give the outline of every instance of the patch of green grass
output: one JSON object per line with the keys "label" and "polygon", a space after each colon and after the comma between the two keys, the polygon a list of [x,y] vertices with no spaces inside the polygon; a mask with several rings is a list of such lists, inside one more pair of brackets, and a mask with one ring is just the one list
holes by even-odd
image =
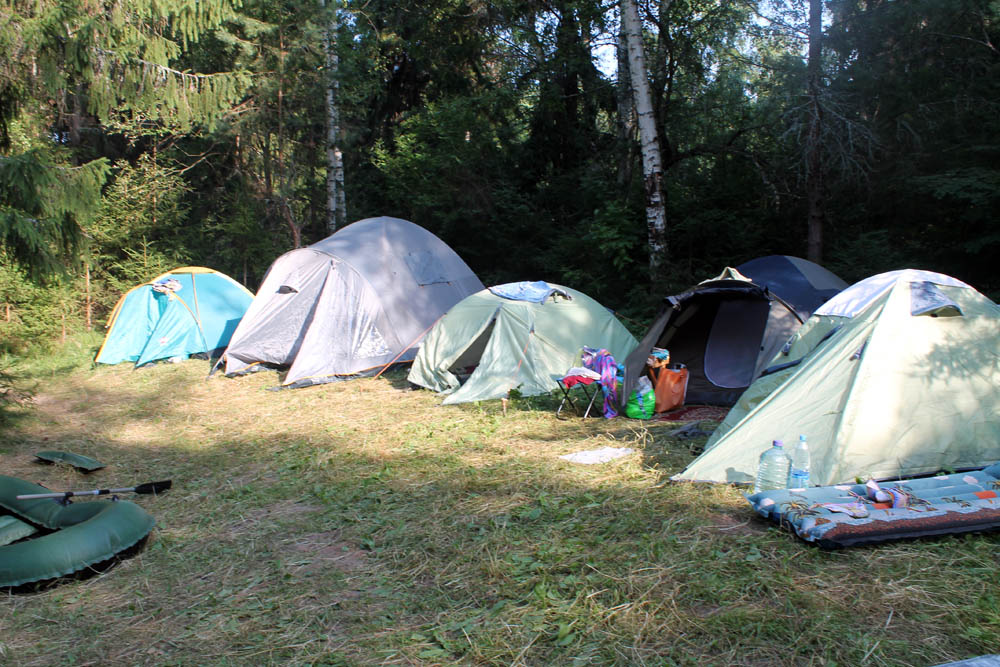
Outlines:
{"label": "patch of green grass", "polygon": [[[7,473],[60,489],[121,485],[173,478],[174,489],[159,497],[135,497],[159,522],[146,549],[100,576],[10,598],[0,614],[0,657],[14,664],[568,664],[748,664],[929,665],[994,651],[1000,640],[1000,616],[997,536],[962,536],[832,552],[818,550],[756,518],[736,487],[668,483],[667,478],[688,463],[705,440],[675,440],[672,423],[555,418],[555,397],[515,398],[504,411],[499,401],[445,407],[432,392],[406,390],[405,373],[276,393],[274,374],[206,379],[208,362],[191,361],[132,371],[129,366],[92,369],[87,363],[48,362],[35,368],[39,395],[6,435],[1,457]],[[39,449],[65,449],[94,457],[110,465],[86,478],[67,466],[41,466],[32,461]],[[608,445],[634,447],[637,454],[599,466],[571,465],[558,455]]]}

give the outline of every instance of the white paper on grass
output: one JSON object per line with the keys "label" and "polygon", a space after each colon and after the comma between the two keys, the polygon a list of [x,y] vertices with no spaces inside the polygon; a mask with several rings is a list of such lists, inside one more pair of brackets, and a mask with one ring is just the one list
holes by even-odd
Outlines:
{"label": "white paper on grass", "polygon": [[599,449],[583,451],[562,455],[559,458],[575,463],[588,464],[596,464],[605,463],[618,458],[626,456],[636,451],[631,448],[624,448],[604,447]]}

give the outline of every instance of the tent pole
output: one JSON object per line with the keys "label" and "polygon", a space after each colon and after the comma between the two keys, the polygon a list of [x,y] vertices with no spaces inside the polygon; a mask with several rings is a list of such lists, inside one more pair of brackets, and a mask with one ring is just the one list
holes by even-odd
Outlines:
{"label": "tent pole", "polygon": [[436,325],[443,315],[442,315],[422,332],[412,341],[400,351],[395,358],[383,366],[381,370],[372,379],[377,379],[408,350],[413,345],[418,341],[432,328]]}

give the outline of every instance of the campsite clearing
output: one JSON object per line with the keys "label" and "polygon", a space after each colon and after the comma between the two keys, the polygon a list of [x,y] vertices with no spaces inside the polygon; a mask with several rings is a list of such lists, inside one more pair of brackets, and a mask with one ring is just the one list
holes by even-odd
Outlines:
{"label": "campsite clearing", "polygon": [[[272,393],[275,373],[205,380],[206,362],[163,364],[135,371],[52,359],[51,368],[32,371],[39,381],[34,407],[21,412],[0,444],[4,472],[58,489],[173,478],[169,494],[137,500],[159,522],[145,550],[102,575],[8,598],[0,617],[0,657],[17,665],[82,664],[746,664],[930,665],[990,652],[1000,645],[1000,535],[970,535],[825,553],[758,519],[736,487],[668,483],[693,457],[691,449],[705,442],[668,438],[677,422],[555,418],[555,397],[512,400],[504,418],[499,401],[445,407],[432,391],[409,391],[403,370],[380,377]],[[70,467],[35,464],[34,451],[58,448],[95,457],[109,466],[84,478]],[[601,466],[574,465],[558,455],[605,446],[637,448],[638,453]]]}

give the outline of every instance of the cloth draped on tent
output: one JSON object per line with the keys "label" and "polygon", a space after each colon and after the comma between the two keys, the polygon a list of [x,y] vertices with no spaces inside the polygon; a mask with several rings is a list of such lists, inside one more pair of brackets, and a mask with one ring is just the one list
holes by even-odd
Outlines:
{"label": "cloth draped on tent", "polygon": [[492,293],[507,299],[539,303],[543,302],[553,294],[559,294],[564,297],[569,298],[566,292],[543,281],[521,281],[513,283],[509,283],[488,288]]}

